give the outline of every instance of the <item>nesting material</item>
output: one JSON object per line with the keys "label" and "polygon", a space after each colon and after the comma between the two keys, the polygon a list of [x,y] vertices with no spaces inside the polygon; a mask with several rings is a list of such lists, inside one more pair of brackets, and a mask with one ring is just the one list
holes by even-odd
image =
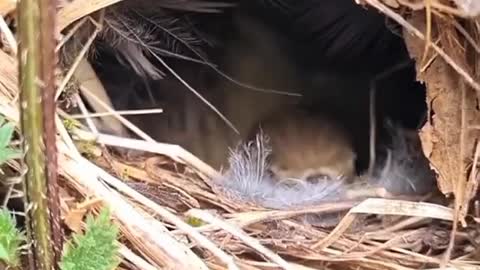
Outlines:
{"label": "nesting material", "polygon": [[413,195],[424,195],[436,189],[436,177],[434,171],[430,168],[429,163],[424,154],[420,139],[417,133],[413,131],[403,129],[390,123],[387,123],[388,129],[392,137],[391,144],[383,146],[385,149],[386,157],[376,162],[373,174],[368,181],[382,187],[385,187],[389,193],[400,195],[404,195],[408,194]]}
{"label": "nesting material", "polygon": [[238,200],[257,204],[264,207],[279,209],[289,209],[302,206],[310,206],[320,202],[341,200],[346,198],[346,179],[317,179],[317,183],[303,182],[293,182],[286,179],[280,180],[275,178],[269,171],[269,163],[268,158],[271,152],[268,142],[268,138],[263,133],[259,133],[254,141],[247,142],[240,145],[232,151],[229,160],[229,169],[219,178],[214,180],[215,185],[229,196]]}
{"label": "nesting material", "polygon": [[[59,167],[62,183],[62,209],[64,216],[94,211],[101,203],[109,205],[123,233],[121,255],[127,269],[313,269],[438,269],[442,265],[447,269],[476,269],[480,268],[478,253],[478,214],[471,211],[473,218],[465,220],[465,226],[456,231],[451,229],[459,210],[426,203],[406,202],[397,200],[377,199],[360,202],[344,202],[339,199],[349,197],[348,191],[357,189],[345,179],[320,179],[315,183],[280,183],[267,174],[269,149],[268,142],[262,136],[233,150],[230,159],[231,169],[221,174],[201,162],[179,146],[100,135],[87,138],[92,142],[96,137],[101,144],[152,152],[157,156],[154,163],[149,156],[140,156],[133,160],[126,160],[108,155],[86,159],[79,154],[74,140],[86,140],[83,136],[66,129],[59,116],[57,120],[58,130]],[[429,117],[429,132],[421,139],[432,147],[427,155],[434,163],[429,165],[437,170],[441,191],[454,194],[458,203],[466,212],[476,190],[478,153],[475,158],[467,146],[475,145],[473,138],[479,134],[466,130],[477,129],[478,112],[467,105],[476,100],[476,95],[453,84],[442,84],[444,77],[456,82],[466,79],[467,84],[462,87],[478,87],[471,62],[459,60],[471,59],[460,45],[478,37],[479,30],[472,18],[470,28],[464,31],[470,36],[452,35],[452,28],[445,28],[439,41],[433,37],[425,38],[423,1],[392,1],[391,6],[414,10],[412,17],[422,22],[417,24],[376,0],[364,0],[400,23],[420,40],[420,45],[409,48],[419,63],[418,69],[429,90],[428,102],[435,111],[435,117]],[[430,179],[430,173],[411,156],[401,131],[394,129],[398,133],[392,144],[385,146],[390,158],[379,159],[372,177],[363,177],[356,182],[372,186],[390,186],[394,192],[398,181],[410,189],[406,191],[423,193],[425,187],[416,185],[415,179]],[[17,79],[17,62],[15,57],[0,50],[0,113],[18,124],[19,113]],[[120,1],[77,1],[65,4],[58,13],[61,30],[75,21]],[[300,222],[293,218],[308,214],[331,213],[350,210],[335,229],[322,229]],[[453,6],[448,9],[440,1],[430,0],[429,10],[434,13],[436,20],[430,23],[437,26],[458,20],[453,15],[463,13]],[[186,10],[209,10],[216,5],[202,1],[156,1],[164,3],[164,8],[173,8],[192,3]],[[347,229],[362,215],[377,214],[392,220],[364,219],[360,231],[351,232]],[[133,59],[140,51],[136,49],[125,51],[132,56],[123,60],[143,65],[144,58]],[[432,41],[428,57],[421,63],[425,39]],[[71,228],[80,228],[78,218],[69,220]],[[469,1],[456,1],[462,10]],[[12,6],[11,1],[6,1],[9,13]],[[464,50],[479,56],[467,46]],[[468,168],[473,168],[467,177],[464,173]],[[406,33],[411,46],[413,37]],[[144,68],[145,74],[153,70]],[[14,36],[11,32],[2,35]],[[447,159],[447,154],[456,154]],[[158,162],[159,154],[163,162]]]}
{"label": "nesting material", "polygon": [[480,2],[473,0],[456,0],[454,1],[456,4],[460,9],[466,16],[475,18],[476,17],[480,15]]}
{"label": "nesting material", "polygon": [[415,196],[424,195],[431,191],[435,184],[435,177],[421,151],[420,142],[410,134],[409,139],[406,130],[391,126],[390,130],[392,134],[392,145],[385,146],[388,157],[382,162],[376,162],[372,175],[364,175],[350,179],[344,177],[332,178],[327,176],[309,181],[278,179],[270,171],[269,156],[271,152],[269,145],[269,138],[262,132],[258,133],[254,141],[243,143],[231,152],[229,162],[230,167],[222,176],[214,181],[218,188],[234,199],[260,205],[264,207],[278,209],[292,209],[317,205],[321,203],[350,200],[359,200],[368,197],[381,196],[382,188],[394,195]]}

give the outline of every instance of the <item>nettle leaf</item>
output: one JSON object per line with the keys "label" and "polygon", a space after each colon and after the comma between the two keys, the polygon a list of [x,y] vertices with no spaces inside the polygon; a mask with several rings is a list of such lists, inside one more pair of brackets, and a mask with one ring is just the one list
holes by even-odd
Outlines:
{"label": "nettle leaf", "polygon": [[110,214],[108,210],[104,209],[96,219],[88,215],[86,222],[86,229],[84,234],[75,234],[71,240],[66,244],[60,267],[63,270],[109,270],[114,269],[119,265],[120,261],[118,254],[119,248],[117,240],[119,229],[110,220]]}
{"label": "nettle leaf", "polygon": [[0,244],[0,260],[6,262],[10,261],[9,258],[9,254],[6,247],[1,243]]}
{"label": "nettle leaf", "polygon": [[14,267],[18,265],[20,260],[20,251],[22,242],[24,242],[25,238],[22,232],[17,229],[15,219],[11,215],[6,209],[1,209],[0,212],[0,260],[5,262],[8,265]]}

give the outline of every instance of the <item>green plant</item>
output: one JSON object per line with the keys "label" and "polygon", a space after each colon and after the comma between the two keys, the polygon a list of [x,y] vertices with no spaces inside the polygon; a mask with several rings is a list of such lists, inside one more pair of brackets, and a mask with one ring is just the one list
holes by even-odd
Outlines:
{"label": "green plant", "polygon": [[[16,226],[16,222],[13,216],[9,213],[7,209],[0,209],[0,261],[10,267],[18,267],[20,262],[20,254],[21,246],[26,240],[25,235]],[[22,156],[22,150],[11,148],[11,143],[14,131],[15,131],[15,126],[12,122],[7,122],[3,116],[0,116],[0,165],[2,165],[6,162],[12,159],[21,158]]]}
{"label": "green plant", "polygon": [[71,240],[65,246],[64,253],[60,265],[61,270],[111,270],[116,268],[120,262],[118,255],[119,246],[117,241],[118,229],[110,220],[110,213],[108,209],[103,209],[97,218],[93,218],[90,214],[87,218],[86,223],[86,228],[84,234],[75,234]]}
{"label": "green plant", "polygon": [[68,132],[71,132],[76,128],[80,126],[80,122],[75,119],[71,118],[68,118],[63,120],[63,123],[65,127]]}
{"label": "green plant", "polygon": [[18,267],[20,263],[20,252],[22,243],[24,243],[26,239],[24,235],[16,226],[16,222],[12,215],[5,209],[0,209],[0,261],[1,261],[11,267]]}
{"label": "green plant", "polygon": [[205,224],[201,219],[193,217],[188,217],[186,222],[190,225],[194,227],[199,227],[203,225],[205,225]]}
{"label": "green plant", "polygon": [[15,131],[15,125],[10,122],[6,122],[4,117],[0,116],[0,165],[4,164],[6,161],[17,158],[21,158],[22,153],[19,149],[15,149],[10,146],[14,131]]}

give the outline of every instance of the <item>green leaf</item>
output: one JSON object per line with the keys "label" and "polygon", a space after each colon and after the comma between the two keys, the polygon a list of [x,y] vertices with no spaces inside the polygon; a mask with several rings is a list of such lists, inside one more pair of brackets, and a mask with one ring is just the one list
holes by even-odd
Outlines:
{"label": "green leaf", "polygon": [[0,148],[0,165],[1,165],[7,161],[12,159],[21,158],[22,156],[22,152],[19,150],[14,149],[10,148]]}
{"label": "green leaf", "polygon": [[60,265],[61,270],[109,270],[114,269],[119,265],[120,261],[118,254],[119,247],[117,241],[118,233],[118,229],[110,220],[110,212],[105,208],[96,219],[89,215],[86,222],[86,229],[84,234],[75,234],[71,240],[65,246],[64,253]]}
{"label": "green leaf", "polygon": [[0,260],[4,262],[8,265],[14,267],[18,266],[20,259],[20,251],[22,242],[25,240],[23,233],[16,228],[16,223],[14,219],[8,211],[4,209],[0,209]]}
{"label": "green leaf", "polygon": [[4,117],[0,115],[0,165],[11,159],[21,158],[22,157],[22,153],[20,150],[16,150],[8,146],[12,143],[11,142],[12,138],[15,131],[15,125],[12,123],[5,123],[5,119]]}
{"label": "green leaf", "polygon": [[2,148],[6,147],[10,144],[15,128],[15,127],[13,123],[8,123],[0,127],[0,148]]}
{"label": "green leaf", "polygon": [[0,260],[4,261],[5,262],[9,261],[9,254],[5,246],[1,244],[0,245]]}

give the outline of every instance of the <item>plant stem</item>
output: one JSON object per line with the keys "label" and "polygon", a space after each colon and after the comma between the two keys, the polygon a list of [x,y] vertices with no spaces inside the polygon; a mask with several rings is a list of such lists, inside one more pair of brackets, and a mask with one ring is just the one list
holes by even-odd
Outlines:
{"label": "plant stem", "polygon": [[[45,146],[46,168],[48,195],[48,205],[50,212],[50,220],[52,228],[53,249],[55,262],[60,260],[62,249],[63,233],[61,225],[60,209],[59,189],[57,177],[56,134],[55,117],[56,110],[55,99],[56,92],[55,75],[55,70],[57,62],[55,30],[56,18],[56,0],[40,0],[40,48],[41,52],[39,56],[40,60],[40,65],[41,79],[43,83],[42,95],[43,115],[43,137]],[[54,268],[58,268],[56,263]]]}
{"label": "plant stem", "polygon": [[40,45],[40,10],[39,1],[33,0],[20,0],[17,7],[19,32],[19,61],[21,120],[21,124],[24,140],[25,163],[28,169],[24,185],[26,199],[27,229],[32,250],[30,260],[35,265],[30,265],[30,269],[49,270],[53,269],[53,251],[51,243],[51,230],[48,207],[47,184],[45,172],[45,162],[43,138],[42,98],[40,88],[43,83],[40,79]]}

